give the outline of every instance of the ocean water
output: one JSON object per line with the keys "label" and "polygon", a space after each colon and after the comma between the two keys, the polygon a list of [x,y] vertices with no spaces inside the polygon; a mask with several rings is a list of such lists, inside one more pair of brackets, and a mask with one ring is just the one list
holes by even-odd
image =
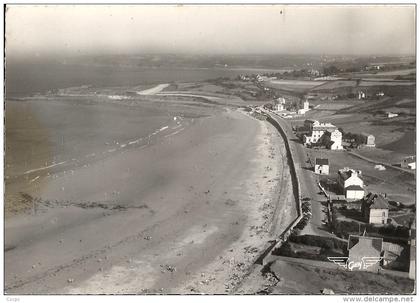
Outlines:
{"label": "ocean water", "polygon": [[165,68],[146,68],[122,66],[79,65],[73,64],[47,63],[11,63],[6,65],[6,96],[10,98],[26,96],[37,93],[43,93],[51,89],[58,88],[64,88],[85,85],[92,85],[98,87],[123,86],[131,86],[143,84],[152,84],[167,83],[175,81],[199,81],[221,77],[228,77],[233,78],[240,74],[247,73],[255,73],[267,71],[263,69],[253,69],[213,68],[183,68],[179,67]]}

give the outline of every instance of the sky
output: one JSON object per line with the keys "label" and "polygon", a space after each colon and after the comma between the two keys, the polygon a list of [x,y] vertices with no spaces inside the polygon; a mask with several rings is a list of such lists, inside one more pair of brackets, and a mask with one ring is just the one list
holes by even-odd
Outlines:
{"label": "sky", "polygon": [[328,6],[312,5],[266,5],[262,6],[242,5],[198,5],[194,6],[178,5],[40,5],[7,5],[6,18],[6,56],[39,56],[93,54],[189,53],[194,54],[332,54],[355,55],[411,55],[415,53],[415,6],[379,5],[375,6],[357,5]]}

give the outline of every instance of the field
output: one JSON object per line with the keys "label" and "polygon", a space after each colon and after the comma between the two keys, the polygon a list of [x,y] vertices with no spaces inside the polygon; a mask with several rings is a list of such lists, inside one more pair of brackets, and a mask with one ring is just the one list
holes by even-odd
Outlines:
{"label": "field", "polygon": [[277,89],[289,91],[300,92],[306,91],[313,88],[324,84],[325,82],[321,81],[301,80],[273,80],[264,82],[265,86]]}
{"label": "field", "polygon": [[[372,191],[372,192],[387,193],[389,199],[408,204],[412,204],[415,203],[416,184],[414,175],[412,174],[389,168],[383,171],[379,171],[374,168],[375,164],[358,158],[344,151],[311,150],[311,158],[313,162],[317,158],[328,158],[330,165],[330,173],[328,178],[332,179],[336,179],[338,170],[342,168],[347,167],[362,171],[362,178],[365,183],[365,188],[367,192]],[[372,153],[371,157],[376,160],[374,151]]]}

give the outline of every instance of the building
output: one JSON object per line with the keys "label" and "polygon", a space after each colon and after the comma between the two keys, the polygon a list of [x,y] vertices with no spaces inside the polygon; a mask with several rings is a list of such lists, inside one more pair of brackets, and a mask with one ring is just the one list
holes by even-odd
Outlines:
{"label": "building", "polygon": [[285,109],[283,104],[278,103],[274,105],[274,110],[277,111],[284,111]]}
{"label": "building", "polygon": [[280,97],[276,99],[276,102],[279,104],[285,104],[286,102],[285,98],[281,97]]}
{"label": "building", "polygon": [[348,269],[353,271],[358,270],[376,272],[380,269],[380,262],[382,258],[382,250],[383,240],[380,238],[361,236],[350,235],[348,242],[348,248],[349,254],[347,264]]}
{"label": "building", "polygon": [[328,175],[329,173],[329,160],[327,159],[320,158],[316,158],[315,162],[314,171],[317,174],[324,175]]}
{"label": "building", "polygon": [[416,169],[416,156],[411,156],[404,158],[401,162],[401,167],[404,168],[412,169],[412,170]]}
{"label": "building", "polygon": [[363,198],[365,193],[364,189],[361,186],[357,185],[351,185],[347,187],[344,192],[346,199],[353,200],[358,200]]}
{"label": "building", "polygon": [[363,199],[361,208],[362,212],[362,215],[368,223],[373,224],[386,224],[388,221],[389,207],[387,199],[383,196],[378,194],[370,193]]}
{"label": "building", "polygon": [[367,146],[371,147],[375,147],[375,137],[371,134],[365,133],[363,133],[361,134],[364,140],[364,144]]}
{"label": "building", "polygon": [[351,200],[358,199],[362,199],[364,196],[364,183],[360,176],[362,171],[357,171],[353,169],[347,168],[343,168],[338,171],[338,185],[341,191],[345,196],[346,198]]}
{"label": "building", "polygon": [[327,136],[330,143],[327,147],[328,148],[332,150],[341,150],[343,149],[342,140],[342,133],[337,129],[333,131],[332,132],[328,131],[324,134]]}
{"label": "building", "polygon": [[410,257],[409,274],[409,278],[415,280],[416,272],[416,224],[415,219],[411,225],[410,232]]}
{"label": "building", "polygon": [[331,133],[336,130],[338,129],[338,128],[330,123],[320,123],[319,121],[313,120],[304,120],[304,125],[307,130],[307,134],[303,136],[303,143],[306,145],[310,145],[318,142],[323,135],[327,131]]}
{"label": "building", "polygon": [[388,112],[387,115],[388,119],[389,118],[397,117],[399,115],[396,113]]}
{"label": "building", "polygon": [[367,98],[366,97],[366,93],[362,91],[359,91],[358,94],[358,98],[359,100]]}

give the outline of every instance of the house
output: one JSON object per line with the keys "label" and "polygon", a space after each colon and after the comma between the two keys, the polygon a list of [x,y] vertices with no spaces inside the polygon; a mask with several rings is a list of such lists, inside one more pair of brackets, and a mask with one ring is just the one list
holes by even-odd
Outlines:
{"label": "house", "polygon": [[382,238],[371,237],[351,235],[350,234],[348,242],[348,248],[349,254],[347,264],[348,269],[353,271],[358,270],[376,272],[380,269],[380,262],[382,258],[382,250],[383,242]]}
{"label": "house", "polygon": [[284,111],[285,109],[283,104],[278,103],[274,105],[274,110],[277,111]]}
{"label": "house", "polygon": [[397,117],[399,115],[396,113],[388,112],[387,115],[388,119],[389,118]]}
{"label": "house", "polygon": [[342,140],[342,133],[337,129],[331,132],[329,131],[328,130],[325,134],[326,137],[327,135],[328,141],[331,143],[326,147],[332,150],[341,150],[343,149]]}
{"label": "house", "polygon": [[304,125],[307,129],[307,134],[303,136],[303,143],[306,145],[310,145],[318,142],[322,136],[323,136],[326,131],[332,132],[338,129],[338,128],[330,123],[320,123],[319,121],[313,120],[304,120]]}
{"label": "house", "polygon": [[379,97],[383,97],[385,95],[384,92],[381,91],[375,94],[377,95],[375,96]]}
{"label": "house", "polygon": [[359,91],[358,94],[358,98],[359,100],[367,98],[366,97],[366,93],[362,91]]}
{"label": "house", "polygon": [[412,170],[416,169],[416,156],[408,156],[410,157],[405,157],[401,162],[401,167],[404,168],[412,169]]}
{"label": "house", "polygon": [[328,175],[329,173],[329,160],[327,159],[320,158],[316,158],[315,162],[314,171],[317,174],[324,175]]}
{"label": "house", "polygon": [[375,137],[371,134],[365,133],[360,134],[362,135],[364,142],[365,145],[371,147],[375,147]]}
{"label": "house", "polygon": [[345,195],[346,199],[353,200],[358,200],[363,198],[365,193],[364,189],[361,186],[357,185],[349,185],[345,190]]}
{"label": "house", "polygon": [[346,167],[338,171],[338,185],[344,195],[348,199],[362,199],[364,196],[364,189],[363,191],[364,183],[360,176],[362,171],[358,171]]}
{"label": "house", "polygon": [[285,98],[281,97],[280,97],[276,99],[276,102],[279,104],[285,104],[286,102]]}
{"label": "house", "polygon": [[415,219],[411,225],[410,232],[410,243],[409,241],[410,247],[410,257],[409,274],[409,278],[415,280],[416,266],[416,224]]}
{"label": "house", "polygon": [[386,224],[388,220],[389,207],[387,199],[383,195],[373,193],[369,193],[363,200],[361,209],[362,211],[362,215],[368,223],[373,224]]}

